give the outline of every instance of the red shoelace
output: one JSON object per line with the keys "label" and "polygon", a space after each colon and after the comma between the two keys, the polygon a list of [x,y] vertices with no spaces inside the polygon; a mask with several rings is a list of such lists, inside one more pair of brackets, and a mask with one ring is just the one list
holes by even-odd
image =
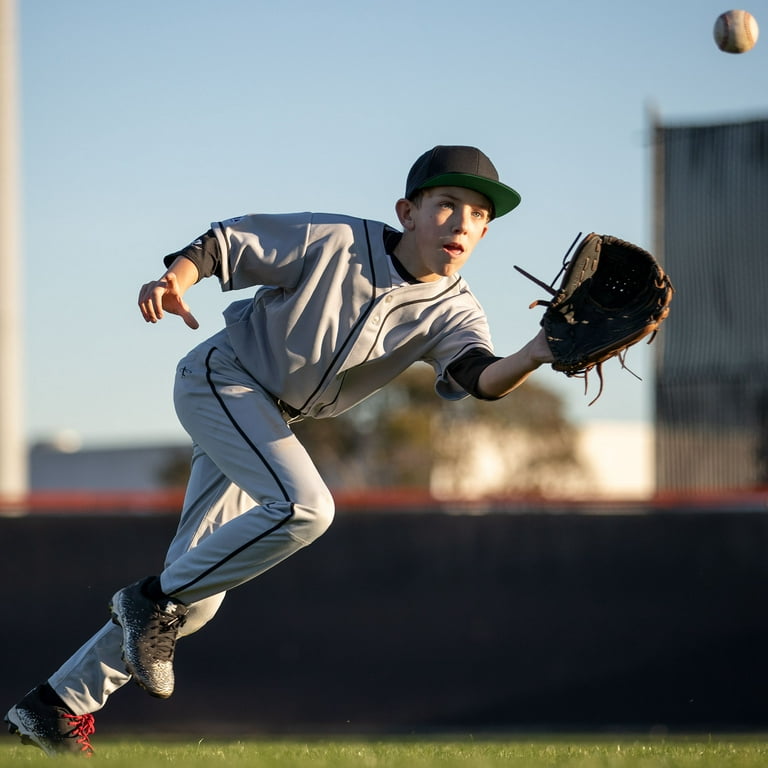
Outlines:
{"label": "red shoelace", "polygon": [[92,714],[77,715],[64,713],[64,717],[72,723],[71,737],[75,739],[80,746],[81,751],[87,753],[89,756],[93,754],[93,750],[89,741],[89,736],[95,732],[95,721]]}

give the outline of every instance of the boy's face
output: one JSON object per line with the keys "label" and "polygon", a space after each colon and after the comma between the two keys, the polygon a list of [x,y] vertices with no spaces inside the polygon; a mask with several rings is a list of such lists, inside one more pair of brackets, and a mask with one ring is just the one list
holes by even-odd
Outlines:
{"label": "boy's face", "polygon": [[414,276],[421,280],[427,281],[454,274],[465,264],[478,242],[485,236],[491,217],[491,204],[485,196],[467,188],[450,186],[424,189],[419,204],[403,199],[398,202],[396,209],[402,225],[413,242],[414,248],[407,249],[409,263],[405,265]]}

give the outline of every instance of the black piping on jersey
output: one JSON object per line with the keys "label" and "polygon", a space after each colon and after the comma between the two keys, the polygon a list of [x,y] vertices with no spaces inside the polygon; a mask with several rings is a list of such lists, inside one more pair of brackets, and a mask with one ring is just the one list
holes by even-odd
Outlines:
{"label": "black piping on jersey", "polygon": [[190,581],[173,591],[169,596],[182,592],[195,584],[242,552],[282,527],[294,516],[294,506],[285,487],[273,468],[271,467],[257,447],[242,429],[217,390],[211,376],[210,358],[217,348],[213,347],[206,357],[206,377],[211,391],[219,403],[223,411],[235,429],[259,459],[272,476],[285,501],[290,503],[290,510],[288,514],[272,527],[253,538],[249,540]]}
{"label": "black piping on jersey", "polygon": [[452,284],[442,291],[434,296],[420,299],[415,299],[392,306],[384,316],[377,333],[366,356],[362,362],[364,363],[369,359],[375,348],[379,338],[384,329],[387,318],[394,312],[410,305],[422,303],[431,302],[453,291],[457,285],[461,282],[462,277],[456,277]]}
{"label": "black piping on jersey", "polygon": [[[367,361],[372,353],[378,339],[384,328],[386,318],[395,311],[403,307],[428,301],[432,301],[436,298],[440,297],[451,291],[460,282],[461,278],[457,277],[451,285],[443,291],[435,296],[423,299],[413,300],[401,303],[391,308],[385,315],[380,328],[363,362]],[[457,359],[467,351],[478,348],[475,343],[467,343],[461,353],[454,358]],[[337,400],[341,390],[340,386],[336,396],[331,402],[327,403],[327,406],[332,406]]]}
{"label": "black piping on jersey", "polygon": [[375,262],[371,246],[370,235],[368,224],[368,220],[363,220],[368,253],[369,265],[371,272],[372,295],[368,306],[362,313],[352,328],[344,342],[340,345],[338,350],[330,362],[325,372],[320,378],[318,385],[301,406],[297,410],[302,413],[308,405],[324,386],[326,381],[333,372],[336,363],[344,350],[355,337],[357,329],[366,321],[368,316],[373,309],[377,297],[376,284],[377,284],[376,277]]}

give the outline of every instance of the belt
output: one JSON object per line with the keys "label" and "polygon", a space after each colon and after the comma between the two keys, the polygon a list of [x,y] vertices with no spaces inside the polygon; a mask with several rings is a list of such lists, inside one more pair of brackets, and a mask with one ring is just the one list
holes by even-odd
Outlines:
{"label": "belt", "polygon": [[292,406],[278,398],[274,398],[278,407],[281,411],[287,423],[295,422],[304,418],[301,412]]}

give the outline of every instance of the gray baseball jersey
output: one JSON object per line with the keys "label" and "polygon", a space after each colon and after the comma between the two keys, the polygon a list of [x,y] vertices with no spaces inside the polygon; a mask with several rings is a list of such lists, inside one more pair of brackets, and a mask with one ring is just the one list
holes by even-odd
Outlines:
{"label": "gray baseball jersey", "polygon": [[493,352],[486,316],[464,280],[458,275],[427,283],[394,285],[383,239],[384,223],[338,215],[301,213],[282,215],[249,215],[212,225],[222,254],[221,281],[224,291],[261,285],[254,298],[234,303],[224,312],[231,343],[241,363],[263,387],[303,415],[319,418],[338,415],[386,384],[419,359],[432,365],[436,373],[436,390],[443,398],[458,399],[467,395],[446,376],[446,367],[472,347]]}

